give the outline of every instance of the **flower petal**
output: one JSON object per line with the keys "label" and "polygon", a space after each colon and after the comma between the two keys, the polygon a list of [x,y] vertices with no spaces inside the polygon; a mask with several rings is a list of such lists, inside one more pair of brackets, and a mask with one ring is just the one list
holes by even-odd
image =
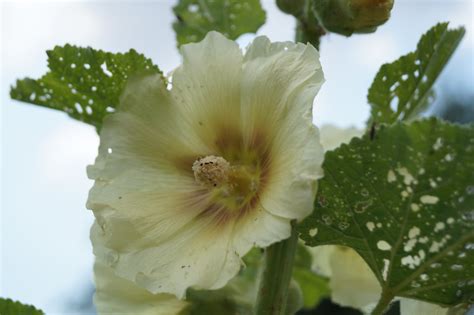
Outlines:
{"label": "flower petal", "polygon": [[261,200],[263,207],[273,214],[290,219],[294,219],[301,220],[313,211],[313,204],[315,196],[317,184],[317,180],[323,176],[323,172],[321,167],[324,155],[323,149],[319,143],[319,139],[318,132],[315,126],[308,121],[302,121],[299,128],[293,131],[287,136],[282,136],[278,141],[280,146],[275,146],[279,152],[273,153],[271,172],[268,176],[269,180],[261,196]]}
{"label": "flower petal", "polygon": [[[182,171],[179,167],[182,157],[193,157],[201,153],[203,145],[190,134],[184,134],[180,129],[176,129],[174,123],[177,113],[170,96],[164,85],[163,79],[158,75],[133,77],[131,78],[122,96],[118,112],[106,117],[100,134],[101,142],[99,149],[99,154],[94,165],[88,167],[88,174],[90,178],[108,181],[127,170],[144,166],[155,168],[165,168]],[[186,171],[191,172],[190,166]],[[174,141],[169,141],[170,137]]]}
{"label": "flower petal", "polygon": [[332,272],[332,276],[330,280],[330,286],[332,293],[332,298],[334,302],[344,306],[349,306],[362,309],[375,302],[379,299],[381,292],[381,288],[376,277],[362,258],[354,250],[343,247],[339,247],[331,256],[330,260]]}
{"label": "flower petal", "polygon": [[236,250],[242,258],[251,248],[255,246],[263,248],[268,246],[274,243],[290,237],[291,229],[288,219],[279,217],[272,214],[261,207],[259,207],[245,216],[241,217],[237,223],[234,231],[233,244]]}
{"label": "flower petal", "polygon": [[[212,218],[197,220],[167,239],[154,242],[142,239],[132,225],[123,221],[117,232],[127,236],[123,239],[124,243],[118,244],[116,236],[108,237],[96,223],[91,232],[91,238],[94,244],[94,252],[98,260],[114,268],[117,274],[134,282],[153,293],[174,293],[178,298],[183,298],[188,287],[215,289],[221,288],[232,278],[236,275],[240,268],[241,262],[239,255],[231,249],[231,241],[233,226],[229,224],[217,228]],[[113,244],[119,251],[111,249]],[[120,222],[114,222],[115,227]],[[134,249],[130,252],[126,249]]]}
{"label": "flower petal", "polygon": [[[304,117],[311,120],[312,106],[314,98],[324,81],[324,77],[319,60],[319,53],[312,45],[296,44],[288,42],[272,43],[265,37],[257,37],[248,48],[244,58],[241,93],[242,101],[242,117],[244,129],[254,133],[255,127],[264,126],[275,132],[285,132],[280,129],[293,128]],[[246,135],[251,138],[252,133]]]}
{"label": "flower petal", "polygon": [[283,43],[272,43],[265,37],[257,37],[249,47],[245,56],[242,84],[242,121],[244,133],[244,142],[252,144],[260,133],[269,135],[267,141],[268,160],[271,161],[269,179],[261,200],[263,207],[275,215],[291,219],[301,219],[311,213],[316,186],[316,180],[322,176],[321,166],[323,157],[323,151],[319,143],[317,128],[312,123],[312,102],[324,80],[317,50],[310,45]]}
{"label": "flower petal", "polygon": [[137,286],[132,282],[121,278],[115,275],[112,269],[103,264],[96,262],[94,265],[94,270],[96,289],[94,297],[94,303],[99,315],[127,314],[134,315],[177,315],[188,306],[188,303],[177,299],[176,297],[170,294],[153,294],[144,289]]}
{"label": "flower petal", "polygon": [[434,304],[415,300],[411,299],[403,298],[400,301],[400,315],[414,315],[412,314],[420,315],[448,315],[448,309]]}
{"label": "flower petal", "polygon": [[[104,220],[128,220],[142,237],[152,240],[165,239],[169,236],[173,235],[187,224],[194,220],[207,205],[207,195],[199,192],[201,188],[197,186],[191,176],[185,176],[175,171],[157,167],[153,168],[144,165],[140,168],[132,168],[118,172],[115,177],[111,177],[106,180],[97,180],[89,195],[88,207],[94,210],[96,218]],[[113,163],[109,162],[107,166],[114,167]],[[105,213],[104,209],[109,209]]]}
{"label": "flower petal", "polygon": [[[180,112],[178,124],[179,128],[190,134],[194,134],[201,139],[207,145],[213,145],[219,137],[225,136],[220,134],[240,129],[239,121],[240,109],[240,88],[243,56],[240,49],[236,43],[228,39],[221,34],[213,31],[208,33],[202,42],[182,45],[183,64],[172,73],[173,85],[171,92],[172,96],[175,101]],[[218,149],[214,146],[210,149],[215,153]]]}
{"label": "flower petal", "polygon": [[[147,76],[132,79],[123,95],[120,110],[106,119],[101,134],[101,143],[96,163],[88,168],[89,177],[96,180],[89,194],[88,207],[93,210],[101,227],[116,228],[114,224],[120,222],[119,227],[126,223],[133,225],[136,233],[144,239],[166,239],[194,219],[207,204],[207,196],[195,182],[192,171],[192,162],[202,151],[196,152],[196,147],[202,148],[198,140],[180,133],[173,123],[178,115],[167,91],[164,87],[160,76]],[[120,231],[112,235],[107,234],[109,238],[116,238]]]}
{"label": "flower petal", "polygon": [[331,264],[331,256],[333,252],[337,250],[337,246],[331,245],[325,245],[321,246],[313,247],[308,247],[309,250],[312,256],[312,264],[311,269],[316,273],[321,275],[325,277],[331,277],[332,273]]}
{"label": "flower petal", "polygon": [[326,276],[330,277],[331,298],[334,302],[344,306],[349,306],[363,310],[367,310],[374,306],[381,294],[381,288],[375,276],[363,259],[354,250],[342,246],[329,245],[312,248],[311,250],[313,257],[313,264],[312,268]]}

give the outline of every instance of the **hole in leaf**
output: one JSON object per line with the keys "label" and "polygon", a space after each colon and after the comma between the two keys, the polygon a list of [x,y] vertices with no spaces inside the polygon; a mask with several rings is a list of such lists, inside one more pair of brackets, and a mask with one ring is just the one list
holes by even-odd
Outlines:
{"label": "hole in leaf", "polygon": [[196,4],[190,4],[188,7],[188,11],[191,12],[196,13],[194,12],[198,12],[199,8],[200,7]]}
{"label": "hole in leaf", "polygon": [[88,115],[92,115],[93,113],[93,111],[91,107],[90,106],[86,106],[85,108],[86,112]]}
{"label": "hole in leaf", "polygon": [[396,112],[398,107],[398,97],[394,97],[390,102],[390,108],[391,108],[393,112]]}
{"label": "hole in leaf", "polygon": [[101,69],[102,69],[104,74],[109,77],[112,77],[112,73],[108,70],[107,65],[105,62],[101,64]]}
{"label": "hole in leaf", "polygon": [[74,105],[77,112],[81,114],[83,113],[83,109],[81,105],[79,103],[75,103]]}

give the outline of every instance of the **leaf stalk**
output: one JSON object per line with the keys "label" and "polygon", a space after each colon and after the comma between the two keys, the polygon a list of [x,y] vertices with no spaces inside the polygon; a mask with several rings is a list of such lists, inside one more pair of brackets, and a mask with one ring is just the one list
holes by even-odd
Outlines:
{"label": "leaf stalk", "polygon": [[371,315],[381,315],[385,314],[385,313],[388,308],[394,297],[394,296],[392,292],[388,290],[383,290],[380,298],[376,306],[372,312]]}

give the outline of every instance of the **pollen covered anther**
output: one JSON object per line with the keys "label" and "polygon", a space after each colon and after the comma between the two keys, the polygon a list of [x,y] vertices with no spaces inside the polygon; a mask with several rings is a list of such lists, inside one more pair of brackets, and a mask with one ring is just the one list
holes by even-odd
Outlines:
{"label": "pollen covered anther", "polygon": [[198,183],[206,187],[212,188],[213,187],[218,187],[228,183],[229,178],[229,174],[231,170],[230,164],[224,158],[217,156],[211,155],[203,158],[197,159],[193,164],[192,169],[194,173],[195,178]]}

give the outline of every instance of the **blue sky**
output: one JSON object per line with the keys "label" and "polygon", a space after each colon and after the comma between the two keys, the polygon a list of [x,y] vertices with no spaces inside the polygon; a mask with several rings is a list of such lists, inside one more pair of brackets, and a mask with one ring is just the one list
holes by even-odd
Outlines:
{"label": "blue sky", "polygon": [[[85,166],[93,162],[97,151],[98,137],[92,127],[72,120],[62,113],[12,101],[8,97],[9,87],[16,78],[41,76],[46,70],[46,50],[58,45],[69,43],[117,52],[134,48],[154,60],[164,72],[169,72],[181,62],[171,24],[173,20],[171,8],[175,1],[32,1],[15,0],[1,3],[1,78],[0,82],[1,148],[1,229],[0,294],[42,307],[49,314],[68,314],[64,304],[92,282],[91,267],[93,259],[88,236],[88,231],[93,219],[92,213],[84,208],[91,182],[86,178]],[[354,36],[348,39],[337,35],[330,35],[323,39],[321,58],[327,81],[315,101],[314,120],[317,125],[331,123],[342,127],[354,125],[362,128],[370,110],[366,102],[367,90],[380,65],[414,49],[421,34],[439,21],[450,21],[452,26],[465,25],[468,33],[437,85],[451,91],[471,91],[474,85],[473,36],[473,6],[472,1],[396,0],[392,18],[374,34]],[[294,35],[294,22],[292,17],[279,12],[272,1],[262,1],[267,13],[267,23],[257,33],[267,35],[272,41],[292,40]],[[245,35],[238,41],[243,47],[256,35]]]}

